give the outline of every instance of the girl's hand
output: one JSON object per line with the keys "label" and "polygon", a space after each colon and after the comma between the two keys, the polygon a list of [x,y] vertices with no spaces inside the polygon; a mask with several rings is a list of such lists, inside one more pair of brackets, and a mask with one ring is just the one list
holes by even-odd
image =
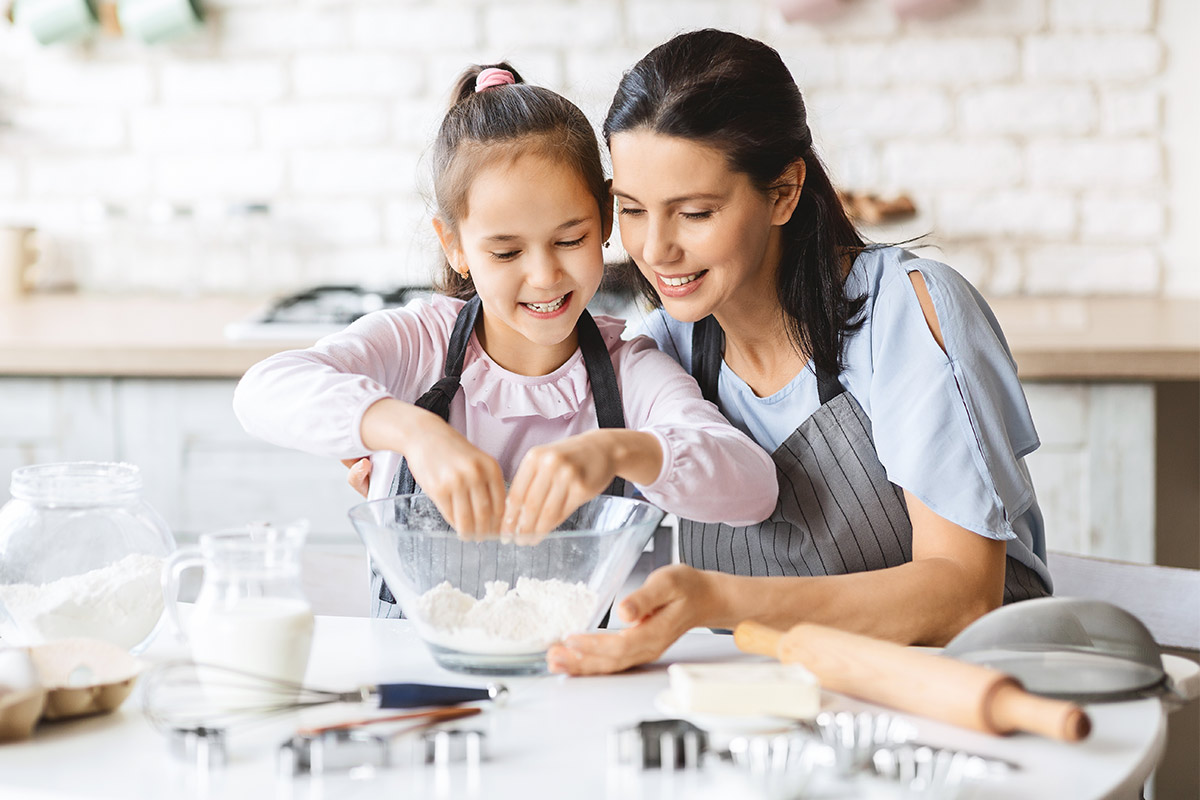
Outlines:
{"label": "girl's hand", "polygon": [[469,538],[498,533],[505,506],[505,487],[502,471],[496,459],[473,445],[449,424],[432,414],[419,433],[410,434],[404,454],[414,480],[431,499],[445,518],[457,532]]}
{"label": "girl's hand", "polygon": [[554,443],[531,448],[522,459],[508,492],[501,532],[503,538],[513,538],[520,544],[535,544],[561,523],[581,505],[599,494],[611,483],[616,473],[615,458],[601,431],[589,431]]}
{"label": "girl's hand", "polygon": [[364,457],[357,459],[342,459],[342,464],[348,468],[347,481],[352,488],[365,498],[368,496],[369,478],[371,473],[372,463],[370,457]]}
{"label": "girl's hand", "polygon": [[447,422],[428,410],[391,398],[384,398],[371,405],[364,413],[361,424],[361,439],[369,450],[391,450],[405,457],[414,480],[431,499],[450,525],[461,534],[468,536],[498,533],[505,504],[505,487],[501,469],[496,459],[474,446]]}
{"label": "girl's hand", "polygon": [[686,631],[703,623],[709,616],[708,608],[717,600],[717,590],[712,581],[713,574],[680,564],[660,568],[649,575],[643,586],[629,595],[617,608],[617,614],[624,622],[637,624],[617,632],[574,635],[548,649],[547,660],[551,672],[581,675],[614,673],[655,660]]}

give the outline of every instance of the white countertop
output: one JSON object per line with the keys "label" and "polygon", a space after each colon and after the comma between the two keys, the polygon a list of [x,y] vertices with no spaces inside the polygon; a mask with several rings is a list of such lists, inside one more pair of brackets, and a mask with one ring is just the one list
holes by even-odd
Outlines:
{"label": "white countertop", "polygon": [[[403,766],[364,774],[344,773],[294,779],[278,777],[274,753],[296,723],[293,719],[231,737],[229,765],[206,772],[170,756],[164,739],[142,718],[136,694],[113,715],[43,726],[26,742],[0,745],[0,798],[110,798],[124,800],[279,798],[290,800],[373,798],[475,797],[496,800],[550,797],[592,798],[735,798],[758,796],[742,770],[711,760],[696,772],[641,772],[611,765],[607,750],[610,732],[646,719],[663,718],[653,705],[655,695],[667,687],[666,664],[675,661],[762,660],[736,651],[731,637],[691,632],[672,647],[661,662],[621,675],[571,679],[559,676],[505,679],[513,696],[506,708],[466,721],[488,732],[488,758],[476,772],[458,764],[449,768]],[[1085,798],[1135,797],[1163,751],[1166,713],[1154,698],[1088,706],[1094,729],[1085,742],[1071,744],[1025,735],[993,737],[912,716],[920,742],[1003,758],[1021,766],[1001,779],[974,782],[968,794],[973,798]],[[362,683],[417,681],[474,684],[480,681],[438,669],[406,621],[318,616],[307,683],[344,689]],[[183,645],[164,633],[145,656],[156,660],[184,655]],[[827,693],[824,708],[867,709],[864,704]],[[356,718],[363,712],[336,710]]]}

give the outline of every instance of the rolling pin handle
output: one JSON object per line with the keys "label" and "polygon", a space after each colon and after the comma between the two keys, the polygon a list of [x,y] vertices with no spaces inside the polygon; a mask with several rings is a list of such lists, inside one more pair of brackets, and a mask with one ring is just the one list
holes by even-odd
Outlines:
{"label": "rolling pin handle", "polygon": [[757,622],[746,621],[737,625],[734,631],[734,639],[737,646],[741,651],[779,658],[779,645],[783,636],[782,632]]}
{"label": "rolling pin handle", "polygon": [[1087,737],[1091,729],[1090,719],[1084,710],[1074,703],[1042,697],[1026,692],[1017,681],[1012,680],[999,686],[991,698],[988,716],[997,733],[1010,733],[1016,731],[1033,733],[1063,741],[1079,741]]}

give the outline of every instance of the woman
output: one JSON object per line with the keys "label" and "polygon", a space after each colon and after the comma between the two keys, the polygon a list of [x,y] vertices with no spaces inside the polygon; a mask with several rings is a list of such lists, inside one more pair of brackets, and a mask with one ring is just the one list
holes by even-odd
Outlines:
{"label": "woman", "polygon": [[801,93],[778,54],[764,43],[708,29],[681,35],[652,51],[623,77],[603,130],[611,152],[622,240],[657,311],[647,321],[647,332],[691,373],[726,416],[773,455],[780,483],[780,502],[768,521],[745,528],[680,520],[680,564],[660,569],[617,608],[631,627],[618,633],[573,636],[547,654],[552,670],[574,674],[613,672],[655,659],[683,632],[695,626],[729,628],[749,618],[780,628],[808,620],[905,643],[942,644],[979,616],[1003,603],[1050,593],[1042,520],[1023,458],[1039,444],[1007,345],[991,311],[971,286],[950,268],[894,247],[866,246],[845,215],[812,145]]}

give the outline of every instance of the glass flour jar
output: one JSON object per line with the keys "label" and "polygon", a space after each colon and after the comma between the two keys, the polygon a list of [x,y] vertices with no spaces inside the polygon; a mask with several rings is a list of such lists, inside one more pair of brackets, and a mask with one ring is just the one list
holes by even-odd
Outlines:
{"label": "glass flour jar", "polygon": [[137,466],[121,463],[77,462],[26,466],[13,471],[10,488],[11,500],[0,509],[0,637],[4,644],[30,645],[58,639],[83,637],[107,640],[135,653],[145,649],[156,631],[163,613],[162,568],[166,557],[175,549],[175,541],[164,519],[142,498],[142,477]]}

